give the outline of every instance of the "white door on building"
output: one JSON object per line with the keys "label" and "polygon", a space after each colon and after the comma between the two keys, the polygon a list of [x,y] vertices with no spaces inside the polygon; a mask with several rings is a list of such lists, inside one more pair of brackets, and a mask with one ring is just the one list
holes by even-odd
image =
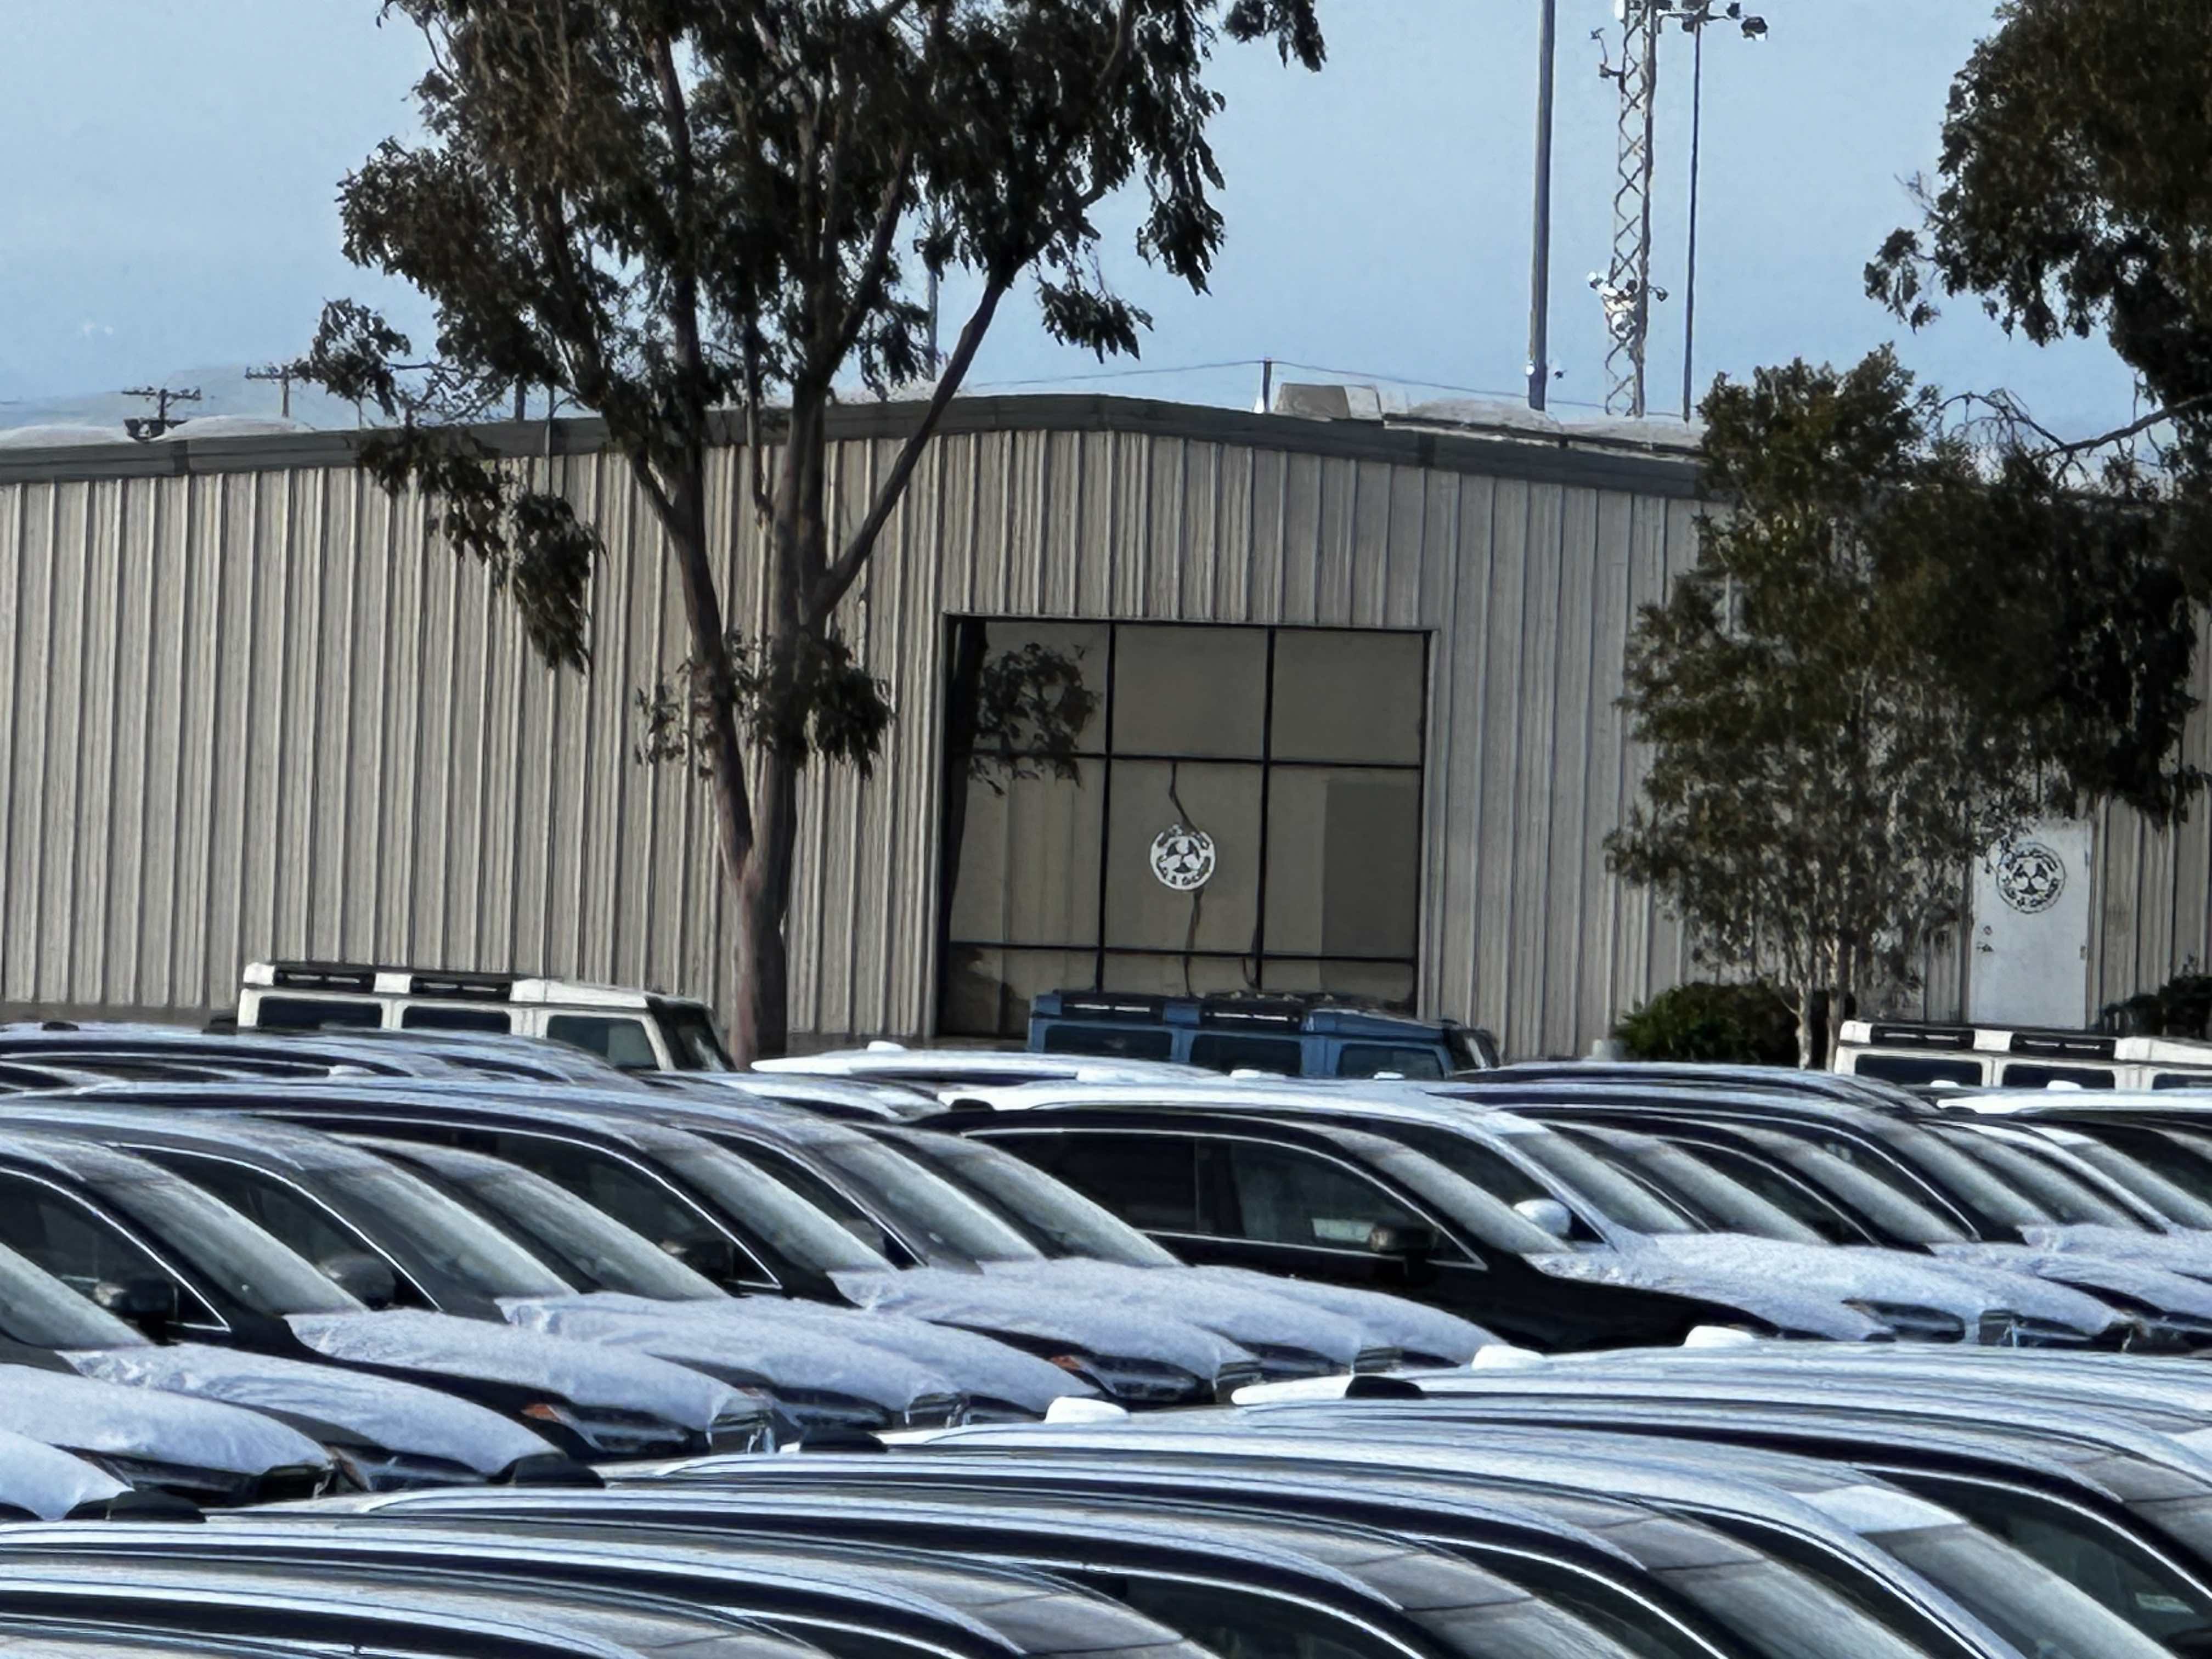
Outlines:
{"label": "white door on building", "polygon": [[1969,969],[1968,1018],[1978,1025],[2082,1027],[2088,1018],[2087,957],[2090,927],[2092,826],[2081,821],[2036,825],[2008,848],[1996,848],[1975,870],[1972,917],[1973,946]]}

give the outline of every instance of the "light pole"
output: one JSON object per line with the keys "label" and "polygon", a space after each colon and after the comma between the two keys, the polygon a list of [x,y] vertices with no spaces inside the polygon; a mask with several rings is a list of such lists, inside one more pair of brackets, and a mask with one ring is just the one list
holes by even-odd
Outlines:
{"label": "light pole", "polygon": [[1763,40],[1769,29],[1763,17],[1745,15],[1741,3],[1721,3],[1721,0],[1676,0],[1672,13],[1693,41],[1692,119],[1690,150],[1687,252],[1686,276],[1682,415],[1686,423],[1694,418],[1696,293],[1701,163],[1703,38],[1705,26],[1722,20],[1737,23],[1745,39]]}
{"label": "light pole", "polygon": [[1557,0],[1542,0],[1540,33],[1530,328],[1528,394],[1530,409],[1540,411],[1547,408],[1548,378],[1548,307],[1550,283],[1551,208],[1556,47]]}

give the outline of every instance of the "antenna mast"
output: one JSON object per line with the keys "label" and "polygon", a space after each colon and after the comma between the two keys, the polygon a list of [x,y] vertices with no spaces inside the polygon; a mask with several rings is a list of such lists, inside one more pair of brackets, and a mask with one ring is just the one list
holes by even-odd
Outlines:
{"label": "antenna mast", "polygon": [[1652,192],[1659,40],[1664,18],[1673,9],[1672,0],[1615,0],[1623,31],[1620,63],[1601,62],[1601,74],[1619,83],[1619,135],[1611,263],[1605,278],[1593,282],[1603,305],[1611,343],[1607,356],[1608,412],[1641,419],[1646,411],[1645,359],[1653,289],[1650,283]]}

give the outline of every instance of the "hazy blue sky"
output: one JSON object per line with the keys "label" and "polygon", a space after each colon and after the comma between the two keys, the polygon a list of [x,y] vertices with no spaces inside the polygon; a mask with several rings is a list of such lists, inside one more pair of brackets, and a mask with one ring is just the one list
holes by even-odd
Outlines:
{"label": "hazy blue sky", "polygon": [[[0,400],[100,392],[178,371],[289,356],[304,344],[325,297],[355,292],[419,323],[422,313],[346,265],[337,246],[334,185],[382,136],[404,128],[420,49],[403,26],[376,27],[376,0],[17,0],[0,70],[0,143],[15,160],[0,186]],[[1265,52],[1227,51],[1218,76],[1231,104],[1218,129],[1231,240],[1208,296],[1195,298],[1147,273],[1117,240],[1108,269],[1158,317],[1144,366],[1170,368],[1264,356],[1517,395],[1525,357],[1535,0],[1323,0],[1332,63],[1318,78],[1284,70]],[[1708,52],[1700,376],[1802,355],[1844,361],[1899,332],[1861,293],[1860,269],[1883,234],[1909,215],[1899,179],[1933,163],[1947,82],[1991,20],[1993,0],[1764,0],[1772,38],[1756,45],[1716,33]],[[1601,398],[1604,335],[1586,276],[1604,265],[1609,235],[1614,106],[1589,32],[1612,21],[1607,0],[1562,0],[1553,337],[1559,401]],[[1966,306],[1901,347],[1910,364],[1948,385],[2006,386],[2029,395],[2055,424],[2084,428],[2128,410],[2128,380],[2100,346],[2040,351],[2008,340]],[[1659,283],[1680,294],[1688,107],[1688,50],[1673,39],[1662,74]],[[978,385],[1070,380],[1100,367],[1044,339],[1026,307],[1006,311],[973,378]],[[1094,383],[1101,390],[1249,403],[1258,372],[1238,368]],[[1655,406],[1679,397],[1680,305],[1660,306],[1652,363]]]}

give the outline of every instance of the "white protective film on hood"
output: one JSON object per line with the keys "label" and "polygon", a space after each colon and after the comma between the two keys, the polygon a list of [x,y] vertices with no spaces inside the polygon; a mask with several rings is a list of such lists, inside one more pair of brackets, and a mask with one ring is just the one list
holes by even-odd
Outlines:
{"label": "white protective film on hood", "polygon": [[2102,1289],[2136,1299],[2165,1312],[2212,1319],[2212,1285],[2152,1261],[2114,1259],[2069,1250],[2045,1250],[2028,1244],[1976,1243],[1935,1246],[1941,1260],[1956,1259],[1999,1267],[2094,1291]]}
{"label": "white protective film on hood", "polygon": [[1035,1285],[1047,1296],[1073,1291],[1085,1299],[1146,1313],[1170,1307],[1176,1317],[1203,1327],[1240,1344],[1294,1348],[1318,1354],[1348,1370],[1368,1344],[1362,1328],[1353,1322],[1267,1290],[1253,1291],[1176,1268],[1143,1268],[1089,1258],[1072,1257],[986,1264],[983,1270],[993,1278]]}
{"label": "white protective film on hood", "polygon": [[1024,1284],[938,1268],[920,1267],[890,1271],[854,1270],[833,1273],[836,1286],[860,1307],[899,1312],[929,1322],[1068,1344],[1071,1349],[1092,1355],[1157,1359],[1179,1367],[1209,1382],[1229,1364],[1252,1360],[1248,1352],[1214,1333],[1171,1317],[1129,1310],[1071,1294],[1044,1298]]}
{"label": "white protective film on hood", "polygon": [[514,1298],[501,1304],[509,1320],[522,1329],[654,1356],[677,1364],[718,1366],[743,1372],[775,1390],[829,1390],[902,1413],[921,1400],[960,1393],[953,1380],[888,1351],[757,1317],[744,1321],[695,1316],[685,1311],[692,1304],[661,1301],[613,1292],[561,1298]]}
{"label": "white protective film on hood", "polygon": [[532,1431],[483,1407],[409,1382],[304,1361],[197,1344],[72,1352],[66,1356],[83,1376],[255,1409],[290,1413],[326,1422],[386,1450],[442,1458],[489,1475],[520,1458],[554,1453],[556,1449]]}
{"label": "white protective film on hood", "polygon": [[1252,1269],[1218,1265],[1189,1267],[1180,1271],[1239,1285],[1339,1314],[1358,1322],[1369,1344],[1395,1347],[1406,1352],[1437,1356],[1450,1363],[1462,1363],[1498,1339],[1478,1325],[1442,1310],[1385,1291],[1311,1280],[1274,1277]]}
{"label": "white protective film on hood", "polygon": [[83,1461],[35,1439],[0,1429],[0,1509],[19,1510],[43,1520],[65,1519],[79,1505],[111,1500],[130,1490],[128,1486]]}
{"label": "white protective film on hood", "polygon": [[1887,1326],[1842,1304],[1838,1298],[1825,1293],[1800,1291],[1787,1285],[1724,1273],[1711,1264],[1683,1259],[1654,1249],[1640,1248],[1563,1252],[1526,1258],[1537,1270],[1559,1279],[1668,1292],[1734,1308],[1780,1328],[1844,1341],[1878,1340],[1891,1334]]}
{"label": "white protective film on hood", "polygon": [[918,1364],[950,1378],[969,1398],[997,1400],[1026,1410],[1043,1412],[1055,1399],[1092,1396],[1097,1391],[1088,1383],[1047,1361],[988,1337],[896,1313],[770,1297],[732,1297],[677,1304],[686,1317],[726,1318],[750,1325],[768,1320],[784,1328],[809,1330],[860,1342]]}
{"label": "white protective film on hood", "polygon": [[282,1467],[322,1467],[329,1461],[317,1443],[284,1424],[239,1406],[67,1373],[8,1365],[0,1369],[0,1427],[55,1447],[255,1476]]}
{"label": "white protective film on hood", "polygon": [[704,1375],[641,1352],[629,1352],[494,1323],[412,1310],[390,1310],[357,1314],[295,1315],[286,1322],[307,1346],[334,1358],[504,1382],[521,1387],[541,1388],[579,1407],[645,1412],[686,1428],[704,1431],[724,1415],[750,1414],[754,1408],[744,1395]]}
{"label": "white protective film on hood", "polygon": [[1779,1274],[1790,1285],[1837,1297],[1929,1307],[1956,1316],[1969,1328],[1984,1314],[2001,1310],[2020,1311],[1967,1277],[1948,1273],[1933,1259],[1905,1252],[1871,1249],[1844,1249],[1731,1233],[1662,1236],[1650,1239],[1649,1246],[1685,1261],[1710,1267],[1736,1279]]}
{"label": "white protective film on hood", "polygon": [[[2020,1316],[2057,1322],[2091,1334],[2099,1333],[2125,1321],[2125,1316],[2087,1292],[2029,1271],[1946,1255],[1940,1257],[1913,1258],[1984,1290],[1993,1307],[2007,1309]],[[1843,1246],[1846,1251],[1880,1247]]]}
{"label": "white protective film on hood", "polygon": [[2212,1234],[2193,1229],[2155,1233],[2092,1224],[2055,1224],[2022,1228],[2021,1236],[2032,1247],[2055,1253],[2081,1253],[2115,1260],[2154,1261],[2179,1272],[2212,1273]]}

